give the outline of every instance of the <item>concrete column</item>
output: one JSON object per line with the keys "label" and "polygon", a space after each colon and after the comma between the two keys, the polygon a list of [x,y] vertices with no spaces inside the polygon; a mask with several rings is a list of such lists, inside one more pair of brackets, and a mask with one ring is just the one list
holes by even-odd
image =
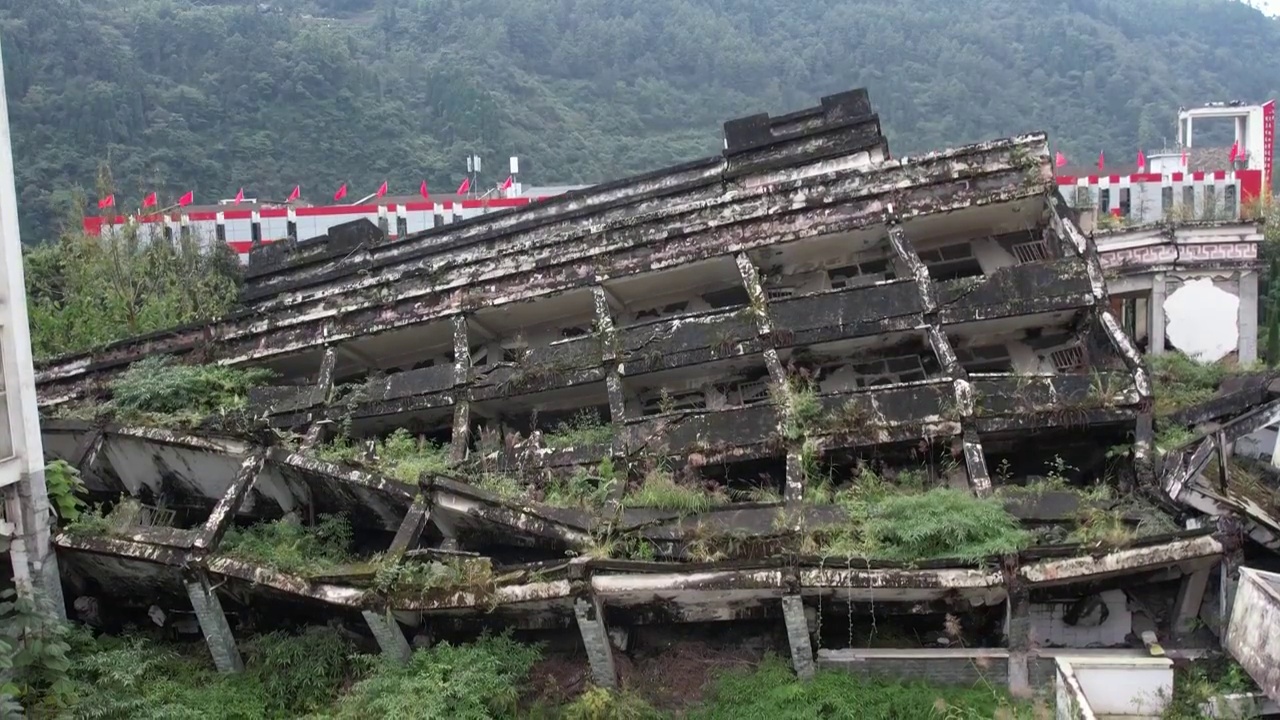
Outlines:
{"label": "concrete column", "polygon": [[420,496],[414,500],[391,543],[388,553],[391,557],[399,558],[409,549],[418,544],[430,518],[430,510],[425,497]]}
{"label": "concrete column", "polygon": [[815,663],[808,623],[806,619],[803,602],[799,595],[787,595],[782,598],[783,614],[792,657],[793,667],[799,679],[804,680],[812,679],[815,674]]}
{"label": "concrete column", "polygon": [[594,684],[602,688],[617,689],[617,677],[612,647],[604,619],[602,603],[595,597],[580,597],[575,600],[574,607],[578,625],[588,656]]}
{"label": "concrete column", "polygon": [[799,503],[803,501],[804,492],[806,481],[803,453],[801,449],[791,447],[786,454],[784,500],[789,505]]}
{"label": "concrete column", "polygon": [[1006,606],[1006,639],[1009,652],[1008,665],[1008,683],[1009,691],[1016,696],[1024,696],[1032,691],[1030,679],[1031,625],[1029,593],[1018,571],[1018,561],[1014,556],[1005,560],[1004,574],[1008,595]]}
{"label": "concrete column", "polygon": [[237,673],[244,670],[243,662],[216,592],[211,588],[207,575],[198,573],[185,581],[186,589],[217,670],[223,673]]}
{"label": "concrete column", "polygon": [[1172,630],[1175,635],[1182,635],[1191,632],[1199,615],[1206,588],[1211,572],[1211,568],[1206,568],[1184,576],[1181,581],[1172,616]]}
{"label": "concrete column", "polygon": [[403,663],[408,661],[412,652],[409,644],[398,622],[389,612],[384,614],[365,609],[362,614],[377,642],[383,655],[396,662]]}
{"label": "concrete column", "polygon": [[1258,273],[1250,271],[1242,271],[1238,278],[1239,298],[1238,323],[1239,332],[1238,349],[1238,362],[1245,364],[1256,362],[1258,358],[1257,338],[1258,334]]}
{"label": "concrete column", "polygon": [[1157,272],[1153,279],[1149,306],[1150,316],[1148,325],[1149,345],[1148,354],[1158,355],[1164,353],[1166,323],[1164,309],[1164,303],[1167,296],[1166,274]]}
{"label": "concrete column", "polygon": [[467,317],[458,314],[453,320],[454,338],[454,368],[455,372],[454,389],[458,398],[455,404],[450,450],[450,462],[457,463],[464,461],[470,444],[470,404],[467,398],[470,379],[471,360]]}
{"label": "concrete column", "polygon": [[236,475],[193,540],[193,549],[206,552],[215,550],[234,519],[245,497],[257,478],[263,467],[265,459],[265,451],[258,451],[246,457]]}

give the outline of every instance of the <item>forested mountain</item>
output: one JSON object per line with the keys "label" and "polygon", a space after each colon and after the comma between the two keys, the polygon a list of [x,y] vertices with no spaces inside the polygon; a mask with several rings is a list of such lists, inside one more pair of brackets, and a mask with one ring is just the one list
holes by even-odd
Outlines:
{"label": "forested mountain", "polygon": [[869,86],[896,155],[1029,130],[1047,130],[1068,155],[1093,158],[1100,149],[1117,159],[1172,139],[1175,108],[1224,98],[1256,101],[1280,94],[1280,23],[1235,0],[523,0],[0,0],[0,18],[23,224],[28,240],[46,238],[79,189],[93,197],[99,163],[108,161],[123,200],[135,206],[144,186],[174,195],[192,188],[202,200],[231,196],[242,185],[249,196],[281,197],[300,181],[305,195],[320,200],[343,180],[370,191],[386,178],[395,190],[412,192],[424,176],[436,189],[453,189],[470,150],[484,155],[496,173],[508,154],[520,154],[526,181],[547,183],[602,180],[716,152],[722,120],[762,110],[777,112],[813,105],[821,95],[858,86]]}

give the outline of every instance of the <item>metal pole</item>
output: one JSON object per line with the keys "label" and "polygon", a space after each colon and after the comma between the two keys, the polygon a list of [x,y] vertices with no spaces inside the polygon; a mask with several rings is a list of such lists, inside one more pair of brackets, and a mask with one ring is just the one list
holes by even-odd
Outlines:
{"label": "metal pole", "polygon": [[[15,548],[25,549],[24,558],[13,557],[14,565],[25,562],[35,583],[41,586],[59,616],[65,615],[57,563],[51,544],[51,515],[44,474],[44,462],[37,404],[15,187],[9,119],[3,69],[3,49],[0,45],[0,306],[0,359],[3,363],[4,399],[12,450],[11,457],[0,460],[0,485],[5,485],[6,513],[16,532],[25,542],[14,543]],[[19,517],[12,517],[13,510],[19,510]]]}

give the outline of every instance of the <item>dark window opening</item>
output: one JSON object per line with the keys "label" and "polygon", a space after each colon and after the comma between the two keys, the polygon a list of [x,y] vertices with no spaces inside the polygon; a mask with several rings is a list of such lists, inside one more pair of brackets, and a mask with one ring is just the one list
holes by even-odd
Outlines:
{"label": "dark window opening", "polygon": [[261,223],[255,222],[251,224],[251,239],[253,243],[258,243],[262,242]]}
{"label": "dark window opening", "polygon": [[747,290],[743,287],[736,287],[724,290],[709,292],[702,296],[705,301],[714,309],[719,309],[743,306],[749,304],[750,298]]}
{"label": "dark window opening", "polygon": [[1224,193],[1223,208],[1226,219],[1235,219],[1237,212],[1237,206],[1236,187],[1233,185],[1227,185],[1224,189]]}
{"label": "dark window opening", "polygon": [[973,257],[971,245],[966,242],[920,252],[919,256],[928,268],[931,278],[936,281],[942,281],[983,275],[981,264]]}
{"label": "dark window opening", "polygon": [[1101,213],[1105,214],[1110,212],[1111,206],[1111,197],[1109,189],[1100,189],[1099,192],[1098,208]]}
{"label": "dark window opening", "polygon": [[166,224],[163,228],[163,233],[164,239],[168,242],[173,242],[173,230],[171,226]]}
{"label": "dark window opening", "polygon": [[191,236],[191,229],[189,225],[181,225],[180,228],[180,238],[185,241],[190,240]]}
{"label": "dark window opening", "polygon": [[1119,192],[1119,206],[1122,216],[1128,217],[1131,213],[1131,190],[1128,188],[1121,188]]}
{"label": "dark window opening", "polygon": [[407,225],[407,218],[403,217],[398,217],[396,222],[397,228],[397,237],[403,237],[408,234]]}
{"label": "dark window opening", "polygon": [[1217,210],[1216,194],[1214,186],[1207,184],[1204,188],[1204,212],[1206,216],[1212,216]]}
{"label": "dark window opening", "polygon": [[221,243],[226,243],[226,234],[225,225],[221,223],[216,225],[215,234],[216,240]]}
{"label": "dark window opening", "polygon": [[966,371],[972,373],[997,373],[1012,372],[1012,361],[1004,344],[989,345],[955,349],[957,358]]}
{"label": "dark window opening", "polygon": [[1161,196],[1161,210],[1162,214],[1167,213],[1172,209],[1174,202],[1173,188],[1170,186],[1162,187]]}
{"label": "dark window opening", "polygon": [[859,287],[869,285],[893,278],[892,270],[888,259],[878,259],[827,270],[831,287],[838,290],[853,287]]}
{"label": "dark window opening", "polygon": [[381,216],[378,221],[378,225],[381,232],[384,236],[389,235],[389,219],[385,216]]}
{"label": "dark window opening", "polygon": [[688,410],[705,409],[706,405],[705,393],[700,390],[669,392],[652,391],[643,395],[640,400],[644,415],[652,415],[661,413]]}
{"label": "dark window opening", "polygon": [[287,221],[287,234],[290,239],[297,240],[297,225],[296,221]]}
{"label": "dark window opening", "polygon": [[1194,212],[1195,199],[1194,192],[1194,187],[1190,186],[1184,186],[1182,193],[1182,203],[1186,212]]}
{"label": "dark window opening", "polygon": [[586,328],[578,326],[566,327],[561,330],[561,334],[562,338],[569,339],[587,336],[590,334],[590,330]]}

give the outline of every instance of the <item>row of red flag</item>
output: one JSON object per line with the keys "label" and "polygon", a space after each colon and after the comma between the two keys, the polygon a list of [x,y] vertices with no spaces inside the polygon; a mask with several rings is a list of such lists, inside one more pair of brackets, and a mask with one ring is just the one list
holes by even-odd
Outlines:
{"label": "row of red flag", "polygon": [[[152,192],[143,197],[142,208],[156,207],[158,203],[157,192]],[[98,208],[103,209],[115,207],[115,194],[110,194],[98,201]],[[178,199],[177,206],[184,207],[194,202],[194,192],[189,190]],[[344,183],[334,194],[333,198],[335,202],[340,201],[347,197],[349,187]],[[469,192],[471,185],[470,178],[465,178],[459,186],[455,194],[460,195]],[[301,194],[301,188],[298,184],[288,196],[286,202],[291,203],[297,201]],[[430,199],[427,182],[423,179],[419,191],[420,195],[425,199]],[[388,182],[384,181],[376,193],[376,197],[384,197],[388,192]],[[513,176],[509,176],[500,186],[500,190],[507,190],[511,188],[514,182]],[[235,205],[241,203],[244,199],[244,191],[241,187],[234,198]]]}
{"label": "row of red flag", "polygon": [[[1239,158],[1243,156],[1243,152],[1237,141],[1231,147],[1229,153],[1229,162],[1233,163]],[[1055,167],[1062,167],[1068,164],[1067,158],[1061,151],[1055,152]],[[1147,165],[1147,160],[1145,155],[1140,149],[1137,155],[1137,163],[1139,170],[1145,169]],[[1105,169],[1105,160],[1104,153],[1100,152],[1098,157],[1097,166],[1100,171]],[[1181,166],[1186,167],[1189,161],[1188,152],[1184,149],[1181,156]]]}

